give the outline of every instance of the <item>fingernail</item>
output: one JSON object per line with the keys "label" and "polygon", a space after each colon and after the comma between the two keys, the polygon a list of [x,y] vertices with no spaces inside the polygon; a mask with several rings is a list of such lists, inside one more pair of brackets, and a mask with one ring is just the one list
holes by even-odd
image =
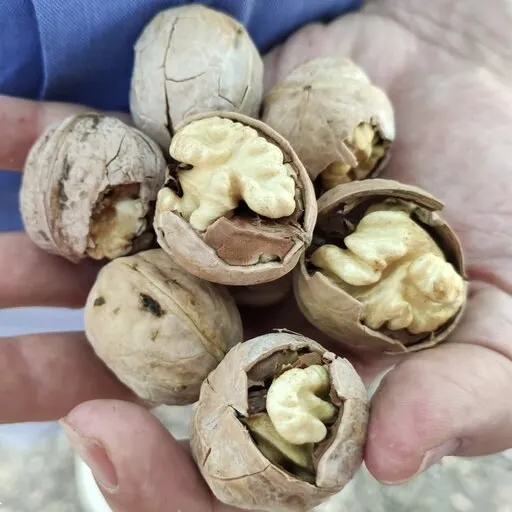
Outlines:
{"label": "fingernail", "polygon": [[92,472],[97,483],[106,491],[110,493],[116,492],[118,488],[118,481],[116,471],[104,447],[99,441],[89,438],[83,436],[74,429],[66,419],[61,419],[59,422],[71,444],[78,456],[85,462]]}
{"label": "fingernail", "polygon": [[426,452],[424,456],[421,464],[417,473],[417,474],[421,473],[433,465],[439,462],[443,457],[453,455],[461,444],[461,439],[453,439],[446,442]]}

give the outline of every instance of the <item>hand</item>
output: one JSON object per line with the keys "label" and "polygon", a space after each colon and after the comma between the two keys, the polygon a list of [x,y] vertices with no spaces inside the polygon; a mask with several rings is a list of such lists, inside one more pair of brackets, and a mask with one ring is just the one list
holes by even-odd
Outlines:
{"label": "hand", "polygon": [[[323,55],[350,56],[368,72],[374,81],[388,91],[396,107],[398,138],[388,176],[422,186],[446,202],[445,216],[460,235],[465,248],[472,285],[470,304],[464,321],[449,343],[403,359],[386,377],[374,398],[365,460],[370,471],[381,481],[394,482],[409,478],[448,451],[461,455],[487,454],[512,446],[512,411],[507,397],[512,391],[512,353],[507,344],[511,335],[512,241],[506,222],[512,211],[508,205],[507,136],[512,114],[505,56],[498,53],[510,46],[506,2],[499,0],[491,11],[475,0],[461,4],[451,0],[439,0],[419,9],[415,2],[382,0],[370,4],[365,12],[343,17],[327,27],[316,25],[305,28],[266,58],[268,87],[308,57]],[[63,415],[80,454],[90,463],[111,507],[124,512],[174,510],[185,512],[234,510],[220,504],[210,495],[187,453],[147,411],[132,402],[133,396],[118,383],[94,356],[81,333],[23,337],[0,342],[0,417],[3,422],[55,419]],[[20,305],[82,305],[95,273],[88,265],[76,267],[37,251],[21,234],[1,234],[0,259],[10,271],[0,276],[0,303],[4,308]],[[29,147],[48,121],[69,114],[76,106],[40,105],[8,99],[0,99],[0,115],[5,118],[0,139],[0,167],[20,168]],[[325,342],[298,314],[292,303],[285,304],[250,336],[271,328],[285,326]],[[391,360],[353,360],[368,381]],[[16,119],[23,117],[30,130],[15,130]],[[485,26],[502,27],[494,35],[484,31]]]}
{"label": "hand", "polygon": [[512,41],[508,28],[512,16],[505,0],[495,1],[492,12],[477,0],[462,2],[449,0],[422,3],[411,0],[374,0],[363,12],[342,18],[326,28],[318,25],[305,28],[268,58],[274,73],[268,77],[269,84],[281,79],[297,64],[311,57],[331,55],[350,56],[369,73],[372,79],[389,93],[396,109],[398,138],[388,172],[383,176],[422,186],[446,203],[444,215],[461,238],[465,250],[471,286],[469,306],[463,322],[448,343],[406,358],[386,376],[374,398],[365,460],[370,473],[383,482],[397,482],[407,479],[447,454],[470,456],[490,454],[512,446],[512,408],[507,397],[512,390],[512,231],[510,227],[512,182],[510,176],[508,128],[512,120],[512,83],[507,64]]}

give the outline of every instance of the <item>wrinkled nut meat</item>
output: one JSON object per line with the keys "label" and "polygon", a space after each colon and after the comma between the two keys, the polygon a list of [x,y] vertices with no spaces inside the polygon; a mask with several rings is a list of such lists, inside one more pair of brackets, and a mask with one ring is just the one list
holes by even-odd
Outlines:
{"label": "wrinkled nut meat", "polygon": [[103,267],[89,295],[85,309],[85,330],[88,339],[97,354],[121,381],[143,399],[155,404],[179,405],[192,403],[197,400],[201,383],[212,369],[216,367],[228,350],[243,339],[241,319],[233,299],[223,287],[199,280],[181,268],[161,249],[153,249],[136,255],[117,259]]}
{"label": "wrinkled nut meat", "polygon": [[216,497],[226,504],[250,510],[299,512],[310,510],[341,490],[351,479],[362,463],[362,454],[366,436],[369,408],[366,390],[360,378],[348,361],[329,352],[312,340],[297,334],[277,332],[255,338],[233,348],[204,382],[191,427],[191,446],[193,455],[203,476]]}
{"label": "wrinkled nut meat", "polygon": [[112,259],[151,247],[155,242],[152,226],[154,207],[158,191],[165,182],[166,162],[160,148],[145,135],[117,119],[94,113],[87,113],[73,116],[50,128],[33,146],[26,161],[20,197],[21,210],[26,231],[32,240],[41,248],[75,262],[87,257],[99,260]]}
{"label": "wrinkled nut meat", "polygon": [[347,59],[317,58],[298,66],[281,82],[268,92],[264,99],[262,120],[281,134],[289,141],[314,181],[320,176],[320,190],[327,190],[337,185],[374,176],[383,168],[390,156],[389,151],[395,136],[394,114],[391,103],[384,91],[373,85],[363,70]]}
{"label": "wrinkled nut meat", "polygon": [[437,212],[443,207],[436,199],[420,189],[387,180],[375,179],[370,181],[342,185],[324,194],[318,201],[319,215],[313,242],[294,273],[294,290],[300,308],[310,322],[332,338],[357,348],[382,350],[391,352],[417,350],[432,346],[444,340],[453,330],[463,314],[467,293],[462,250],[457,237]]}
{"label": "wrinkled nut meat", "polygon": [[137,126],[165,148],[169,147],[174,128],[187,116],[214,110],[229,110],[253,116],[258,114],[263,92],[263,63],[256,47],[244,27],[232,17],[207,7],[196,5],[187,5],[168,9],[158,14],[144,29],[135,46],[135,59],[131,86],[130,103],[131,113]]}
{"label": "wrinkled nut meat", "polygon": [[191,117],[177,130],[170,147],[170,155],[173,160],[166,185],[158,194],[154,224],[160,246],[178,262],[200,278],[226,285],[253,285],[273,281],[291,271],[311,239],[317,212],[313,186],[304,168],[287,142],[264,124],[254,119],[234,113],[217,112]]}

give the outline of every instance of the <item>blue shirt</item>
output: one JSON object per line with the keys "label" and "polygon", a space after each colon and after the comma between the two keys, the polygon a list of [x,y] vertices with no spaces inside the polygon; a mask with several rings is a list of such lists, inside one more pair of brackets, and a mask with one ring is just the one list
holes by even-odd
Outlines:
{"label": "blue shirt", "polygon": [[[143,28],[157,12],[172,6],[190,3],[201,3],[231,14],[245,25],[261,52],[265,53],[303,25],[313,21],[327,21],[348,11],[359,7],[363,0],[206,0],[195,2],[179,0],[0,0],[0,93],[15,96],[85,104],[93,108],[128,111],[130,78],[133,62],[133,45]],[[0,231],[22,229],[18,205],[20,174],[0,172]]]}

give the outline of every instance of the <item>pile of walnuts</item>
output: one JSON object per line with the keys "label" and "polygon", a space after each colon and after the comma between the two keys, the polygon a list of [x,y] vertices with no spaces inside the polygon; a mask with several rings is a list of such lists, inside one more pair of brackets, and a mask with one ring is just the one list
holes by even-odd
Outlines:
{"label": "pile of walnuts", "polygon": [[197,403],[191,433],[192,454],[211,491],[224,503],[245,509],[307,511],[341,490],[361,465],[369,412],[366,388],[351,364],[310,339],[284,329],[246,341],[238,307],[270,306],[288,298],[295,301],[308,321],[336,342],[354,349],[392,353],[424,349],[445,340],[463,315],[467,292],[462,251],[457,237],[440,215],[443,204],[422,189],[377,177],[389,159],[395,134],[393,108],[385,92],[371,83],[365,72],[348,59],[318,58],[301,64],[264,96],[262,58],[244,27],[227,15],[202,6],[190,5],[164,10],[147,25],[136,43],[130,102],[134,127],[100,113],[78,114],[52,127],[35,143],[27,159],[21,195],[21,207],[27,233],[39,247],[74,262],[89,258],[105,262],[89,295],[85,309],[85,333],[94,350],[118,378],[150,405]]}

